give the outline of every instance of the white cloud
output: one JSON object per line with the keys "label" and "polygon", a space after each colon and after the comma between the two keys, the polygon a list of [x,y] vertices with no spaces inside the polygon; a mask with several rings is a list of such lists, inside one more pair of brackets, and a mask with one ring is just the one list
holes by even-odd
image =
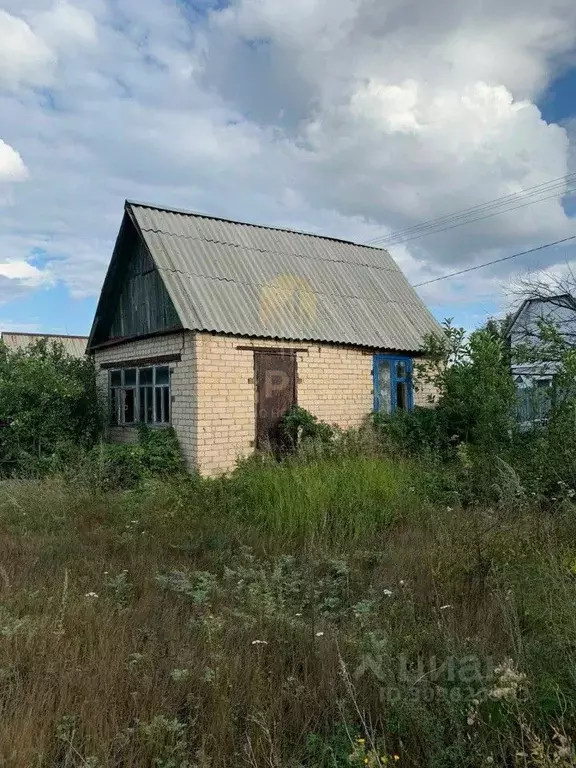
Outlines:
{"label": "white cloud", "polygon": [[37,285],[45,281],[46,277],[42,270],[25,261],[14,261],[12,262],[0,262],[0,276],[12,279],[25,281],[34,285]]}
{"label": "white cloud", "polygon": [[[0,20],[0,42],[11,32],[10,46],[0,46],[0,112],[6,144],[0,144],[0,177],[4,147],[18,147],[30,171],[29,183],[14,188],[0,240],[0,251],[10,263],[26,263],[32,248],[40,249],[55,275],[81,296],[98,290],[121,217],[125,196],[357,239],[368,239],[505,195],[566,174],[571,150],[566,128],[544,122],[535,103],[576,41],[576,5],[570,0],[488,0],[481,4],[451,0],[432,4],[423,0],[239,0],[201,15],[177,0],[60,0],[4,0]],[[392,251],[414,282],[564,236],[572,226],[558,198],[397,247]],[[437,284],[423,292],[431,302],[467,303],[472,298],[493,297],[516,264]],[[554,263],[558,253],[542,251],[539,263]]]}
{"label": "white cloud", "polygon": [[6,143],[0,139],[0,182],[11,181],[20,181],[28,178],[28,171],[19,153]]}
{"label": "white cloud", "polygon": [[11,14],[4,10],[0,10],[0,83],[10,87],[15,87],[23,83],[34,85],[41,85],[49,83],[52,77],[52,69],[55,63],[55,54],[47,44],[39,37],[34,32],[26,21]]}

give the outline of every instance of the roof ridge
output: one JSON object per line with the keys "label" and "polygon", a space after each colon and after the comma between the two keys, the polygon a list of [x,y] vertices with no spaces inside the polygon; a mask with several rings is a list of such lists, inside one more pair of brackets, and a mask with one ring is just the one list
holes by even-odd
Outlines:
{"label": "roof ridge", "polygon": [[125,208],[129,206],[133,206],[189,216],[207,219],[239,225],[303,236],[316,238],[333,242],[337,242],[361,248],[367,248],[376,251],[389,253],[385,248],[336,237],[282,227],[237,220],[219,216],[184,209],[158,205],[130,199],[125,199]]}
{"label": "roof ridge", "polygon": [[34,332],[16,331],[8,330],[6,331],[1,331],[0,334],[3,335],[7,334],[23,336],[36,336],[52,338],[63,338],[86,339],[90,338],[86,335],[64,334],[59,334],[38,332]]}

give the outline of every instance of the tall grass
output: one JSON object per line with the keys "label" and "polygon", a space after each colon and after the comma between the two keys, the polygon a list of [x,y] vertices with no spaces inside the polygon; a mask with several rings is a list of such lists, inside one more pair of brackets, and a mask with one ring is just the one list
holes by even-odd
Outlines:
{"label": "tall grass", "polygon": [[230,766],[310,768],[397,764],[410,767],[565,766],[575,764],[572,743],[576,729],[576,517],[569,501],[549,516],[518,502],[493,509],[432,504],[423,491],[425,478],[417,464],[361,457],[245,467],[228,479],[149,483],[124,493],[105,493],[57,479],[4,482],[0,491],[0,766],[211,768]]}

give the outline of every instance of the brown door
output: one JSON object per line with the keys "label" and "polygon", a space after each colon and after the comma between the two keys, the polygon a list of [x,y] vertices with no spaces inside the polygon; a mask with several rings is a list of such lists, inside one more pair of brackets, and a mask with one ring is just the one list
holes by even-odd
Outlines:
{"label": "brown door", "polygon": [[280,419],[296,402],[296,354],[286,354],[257,352],[255,356],[256,406],[256,448],[262,450],[279,450],[281,441],[278,428]]}

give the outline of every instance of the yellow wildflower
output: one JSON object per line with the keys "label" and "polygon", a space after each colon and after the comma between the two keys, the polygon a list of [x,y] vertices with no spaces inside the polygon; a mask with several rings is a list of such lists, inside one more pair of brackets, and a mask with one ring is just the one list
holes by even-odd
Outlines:
{"label": "yellow wildflower", "polygon": [[358,744],[363,745],[365,743],[365,739],[363,738],[358,737],[356,740]]}
{"label": "yellow wildflower", "polygon": [[399,755],[395,754],[393,756],[394,761],[399,761],[400,759]]}
{"label": "yellow wildflower", "polygon": [[368,764],[369,760],[368,757],[365,757],[364,759],[364,763],[367,764]]}

